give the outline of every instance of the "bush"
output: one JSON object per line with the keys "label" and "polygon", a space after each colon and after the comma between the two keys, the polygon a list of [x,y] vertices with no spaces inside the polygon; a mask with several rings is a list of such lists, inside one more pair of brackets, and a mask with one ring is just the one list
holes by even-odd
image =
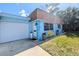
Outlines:
{"label": "bush", "polygon": [[55,35],[54,32],[50,31],[48,31],[48,37],[54,36]]}

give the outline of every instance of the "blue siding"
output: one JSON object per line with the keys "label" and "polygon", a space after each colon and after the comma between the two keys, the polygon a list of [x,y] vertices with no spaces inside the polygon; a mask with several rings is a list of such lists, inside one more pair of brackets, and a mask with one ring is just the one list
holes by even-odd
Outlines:
{"label": "blue siding", "polygon": [[53,26],[54,30],[52,30],[56,33],[57,30],[59,30],[59,34],[63,33],[62,32],[62,25],[60,23],[61,28],[58,28],[58,24],[53,24]]}
{"label": "blue siding", "polygon": [[44,31],[44,22],[40,20],[37,20],[37,37],[38,41],[41,41],[42,39],[42,34]]}
{"label": "blue siding", "polygon": [[53,24],[53,30],[56,35],[56,30],[58,29],[57,26],[57,24]]}
{"label": "blue siding", "polygon": [[42,33],[46,32],[44,33],[46,33],[46,37],[48,37],[48,32],[50,31],[54,32],[55,36],[56,34],[56,30],[59,30],[59,34],[63,33],[62,32],[62,24],[60,29],[59,27],[58,29],[58,24],[53,24],[53,30],[44,31],[44,21],[43,21],[39,19],[37,19],[36,23],[37,23],[36,27],[37,25],[37,37],[38,41],[41,41],[42,39]]}

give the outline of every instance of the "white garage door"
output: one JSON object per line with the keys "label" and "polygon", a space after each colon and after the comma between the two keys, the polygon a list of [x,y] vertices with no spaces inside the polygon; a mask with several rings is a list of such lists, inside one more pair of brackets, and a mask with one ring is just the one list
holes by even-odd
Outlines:
{"label": "white garage door", "polygon": [[28,24],[22,23],[18,23],[4,22],[0,22],[0,43],[11,41],[22,39],[27,38],[29,38],[29,31]]}

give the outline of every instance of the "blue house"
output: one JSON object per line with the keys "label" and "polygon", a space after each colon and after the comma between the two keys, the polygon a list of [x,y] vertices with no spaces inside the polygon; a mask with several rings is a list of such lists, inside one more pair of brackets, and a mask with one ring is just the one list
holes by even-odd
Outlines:
{"label": "blue house", "polygon": [[53,15],[49,14],[46,12],[38,8],[36,9],[27,17],[18,16],[10,14],[4,13],[0,13],[0,43],[2,43],[16,40],[25,39],[35,38],[36,39],[39,41],[40,41],[48,37],[55,35],[61,34],[63,30],[62,29],[62,24],[64,23],[62,19],[56,16],[51,16]]}
{"label": "blue house", "polygon": [[32,33],[34,38],[38,39],[39,41],[51,36],[56,35],[58,35],[62,33],[63,32],[62,25],[64,23],[62,19],[56,16],[53,16],[45,11],[38,8],[36,9],[27,17],[31,18],[30,24],[29,28],[30,26],[30,33]]}

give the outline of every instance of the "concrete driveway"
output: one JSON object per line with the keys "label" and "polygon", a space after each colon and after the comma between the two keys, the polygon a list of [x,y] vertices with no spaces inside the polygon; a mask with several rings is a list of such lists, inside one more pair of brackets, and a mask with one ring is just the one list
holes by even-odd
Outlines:
{"label": "concrete driveway", "polygon": [[0,56],[11,56],[16,55],[16,54],[28,49],[34,47],[35,45],[34,41],[29,39],[24,39],[15,41],[11,42],[5,43],[0,44]]}

